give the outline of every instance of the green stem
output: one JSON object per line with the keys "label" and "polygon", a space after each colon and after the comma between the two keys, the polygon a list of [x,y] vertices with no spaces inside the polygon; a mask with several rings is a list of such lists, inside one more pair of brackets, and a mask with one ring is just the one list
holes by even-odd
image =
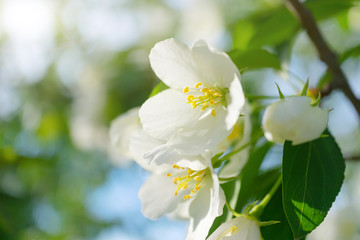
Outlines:
{"label": "green stem", "polygon": [[249,215],[254,217],[258,219],[261,215],[263,212],[263,211],[275,193],[282,182],[282,174],[281,174],[269,192],[262,200],[261,202],[252,209]]}
{"label": "green stem", "polygon": [[236,217],[239,217],[243,215],[238,213],[233,209],[232,209],[230,205],[226,200],[226,203],[225,203],[229,211]]}

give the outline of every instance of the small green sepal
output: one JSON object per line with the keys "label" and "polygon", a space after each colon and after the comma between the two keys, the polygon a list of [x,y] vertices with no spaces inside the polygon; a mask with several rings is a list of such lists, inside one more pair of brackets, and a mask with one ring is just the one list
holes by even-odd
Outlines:
{"label": "small green sepal", "polygon": [[302,90],[301,95],[302,96],[307,96],[308,89],[309,83],[309,78],[308,78]]}
{"label": "small green sepal", "polygon": [[285,98],[283,94],[280,89],[279,85],[276,83],[275,83],[277,87],[279,93],[280,99],[284,100]]}
{"label": "small green sepal", "polygon": [[240,74],[243,74],[248,68],[249,70],[249,67],[245,67],[239,70]]}
{"label": "small green sepal", "polygon": [[319,105],[321,99],[321,95],[320,91],[317,98],[311,105],[311,106],[316,107]]}
{"label": "small green sepal", "polygon": [[249,214],[252,209],[258,202],[259,201],[255,201],[255,202],[249,204],[245,207],[244,212],[243,210],[244,215],[249,216]]}

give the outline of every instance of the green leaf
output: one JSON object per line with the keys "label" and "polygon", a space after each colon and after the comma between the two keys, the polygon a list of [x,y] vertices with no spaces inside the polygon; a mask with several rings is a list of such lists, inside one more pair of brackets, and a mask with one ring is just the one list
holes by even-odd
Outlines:
{"label": "green leaf", "polygon": [[281,169],[280,167],[276,167],[276,168],[271,169],[261,173],[255,180],[254,183],[254,190],[256,199],[261,199],[269,192],[271,188],[275,183],[279,177],[281,173]]}
{"label": "green leaf", "polygon": [[245,51],[235,50],[230,52],[229,55],[239,69],[248,68],[248,69],[265,68],[269,68],[280,69],[281,67],[280,61],[278,59],[275,55],[265,50],[261,49],[254,49],[252,50]]}
{"label": "green leaf", "polygon": [[339,58],[339,62],[342,63],[346,60],[351,57],[359,57],[360,55],[360,45],[358,45],[354,47],[345,51],[345,52],[341,54]]}
{"label": "green leaf", "polygon": [[[271,9],[267,11],[261,11],[247,18],[239,20],[235,25],[233,32],[233,47],[243,50],[244,49],[257,49],[266,46],[277,46],[285,42],[291,42],[293,38],[297,36],[296,33],[300,28],[300,24],[297,18],[283,5],[280,7],[275,9]],[[317,21],[328,19],[328,18],[338,16],[351,8],[354,4],[354,0],[321,0],[317,1],[306,1],[305,3],[306,7],[310,9]]]}
{"label": "green leaf", "polygon": [[306,1],[305,6],[312,12],[314,16],[317,21],[323,20],[336,15],[340,13],[348,10],[352,7],[354,6],[353,0],[340,0],[342,1],[336,0],[324,0],[320,1]]}
{"label": "green leaf", "polygon": [[287,240],[294,239],[292,232],[284,211],[282,201],[282,188],[280,187],[274,195],[264,210],[261,216],[261,221],[280,221],[280,223],[268,226],[261,227],[261,233],[264,240]]}
{"label": "green leaf", "polygon": [[256,24],[256,32],[253,34],[248,46],[251,48],[257,48],[268,45],[277,45],[281,43],[290,39],[294,36],[300,25],[295,17],[283,6],[275,10],[268,12],[268,15],[261,14],[259,18],[253,22]]}
{"label": "green leaf", "polygon": [[265,142],[264,144],[258,147],[251,149],[249,157],[249,160],[244,167],[241,173],[240,179],[241,183],[241,187],[237,203],[235,209],[236,212],[242,212],[243,207],[252,200],[256,200],[255,197],[256,192],[254,190],[257,176],[259,175],[259,169],[262,162],[264,158],[269,150],[273,145],[273,144],[269,142]]}
{"label": "green leaf", "polygon": [[247,49],[247,47],[254,33],[256,28],[252,22],[246,19],[244,20],[240,20],[240,21],[236,23],[233,33],[233,48],[236,49],[243,50]]}
{"label": "green leaf", "polygon": [[153,88],[153,89],[149,97],[149,98],[156,95],[157,94],[163,91],[164,90],[168,89],[169,87],[161,81]]}
{"label": "green leaf", "polygon": [[339,191],[343,182],[345,166],[344,160],[341,151],[333,138],[329,132],[325,131],[328,137],[322,138],[306,143],[294,146],[287,140],[284,146],[283,157],[283,201],[284,209],[292,230],[296,238],[305,236],[316,228],[324,219]]}

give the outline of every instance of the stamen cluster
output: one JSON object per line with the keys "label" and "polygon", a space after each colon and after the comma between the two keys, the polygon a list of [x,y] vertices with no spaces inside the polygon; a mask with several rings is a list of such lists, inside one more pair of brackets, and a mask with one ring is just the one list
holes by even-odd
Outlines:
{"label": "stamen cluster", "polygon": [[[194,188],[190,191],[190,194],[188,194],[183,197],[185,200],[191,198],[191,196],[201,189],[202,185],[201,186],[201,182],[206,175],[206,170],[195,171],[190,169],[191,168],[187,168],[186,173],[185,171],[179,172],[181,173],[174,174],[173,183],[178,186],[174,194],[176,196],[178,195],[178,191],[183,190],[190,188]],[[183,167],[179,167],[178,165],[174,164],[172,168],[185,170],[185,168]],[[167,172],[167,176],[170,177],[173,175]]]}
{"label": "stamen cluster", "polygon": [[[207,108],[211,108],[211,115],[215,117],[216,115],[215,107],[218,103],[222,102],[224,98],[224,94],[222,90],[216,87],[212,86],[207,86],[200,82],[199,82],[193,87],[195,88],[185,87],[183,90],[184,93],[188,93],[192,92],[193,94],[187,96],[188,105],[190,103],[194,109],[199,106],[201,107],[201,111],[203,111],[207,109]],[[205,86],[204,87],[200,88],[201,85]]]}

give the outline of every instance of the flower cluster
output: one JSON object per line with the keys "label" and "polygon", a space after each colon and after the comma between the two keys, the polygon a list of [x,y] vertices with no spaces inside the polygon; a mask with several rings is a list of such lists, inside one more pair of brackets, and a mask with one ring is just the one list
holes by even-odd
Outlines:
{"label": "flower cluster", "polygon": [[[248,158],[248,148],[242,147],[250,142],[251,128],[250,114],[251,108],[245,98],[240,81],[239,71],[228,55],[210,46],[203,41],[197,41],[191,48],[171,38],[158,43],[152,49],[149,57],[151,66],[158,78],[169,87],[151,97],[139,108],[133,109],[114,120],[110,129],[110,136],[113,143],[121,149],[123,153],[132,158],[141,166],[152,173],[139,192],[143,214],[150,219],[157,219],[166,214],[170,216],[189,220],[187,239],[201,240],[206,238],[215,218],[221,215],[226,201],[224,193],[220,185],[221,179],[238,176]],[[296,145],[319,137],[327,123],[327,111],[311,106],[308,98],[304,96],[291,98],[270,105],[265,112],[263,123],[264,135],[268,140],[281,143],[290,139]],[[221,225],[208,239],[256,239],[260,239],[259,223],[252,217],[242,215]],[[238,149],[227,162],[215,166],[214,160],[228,149]]]}

